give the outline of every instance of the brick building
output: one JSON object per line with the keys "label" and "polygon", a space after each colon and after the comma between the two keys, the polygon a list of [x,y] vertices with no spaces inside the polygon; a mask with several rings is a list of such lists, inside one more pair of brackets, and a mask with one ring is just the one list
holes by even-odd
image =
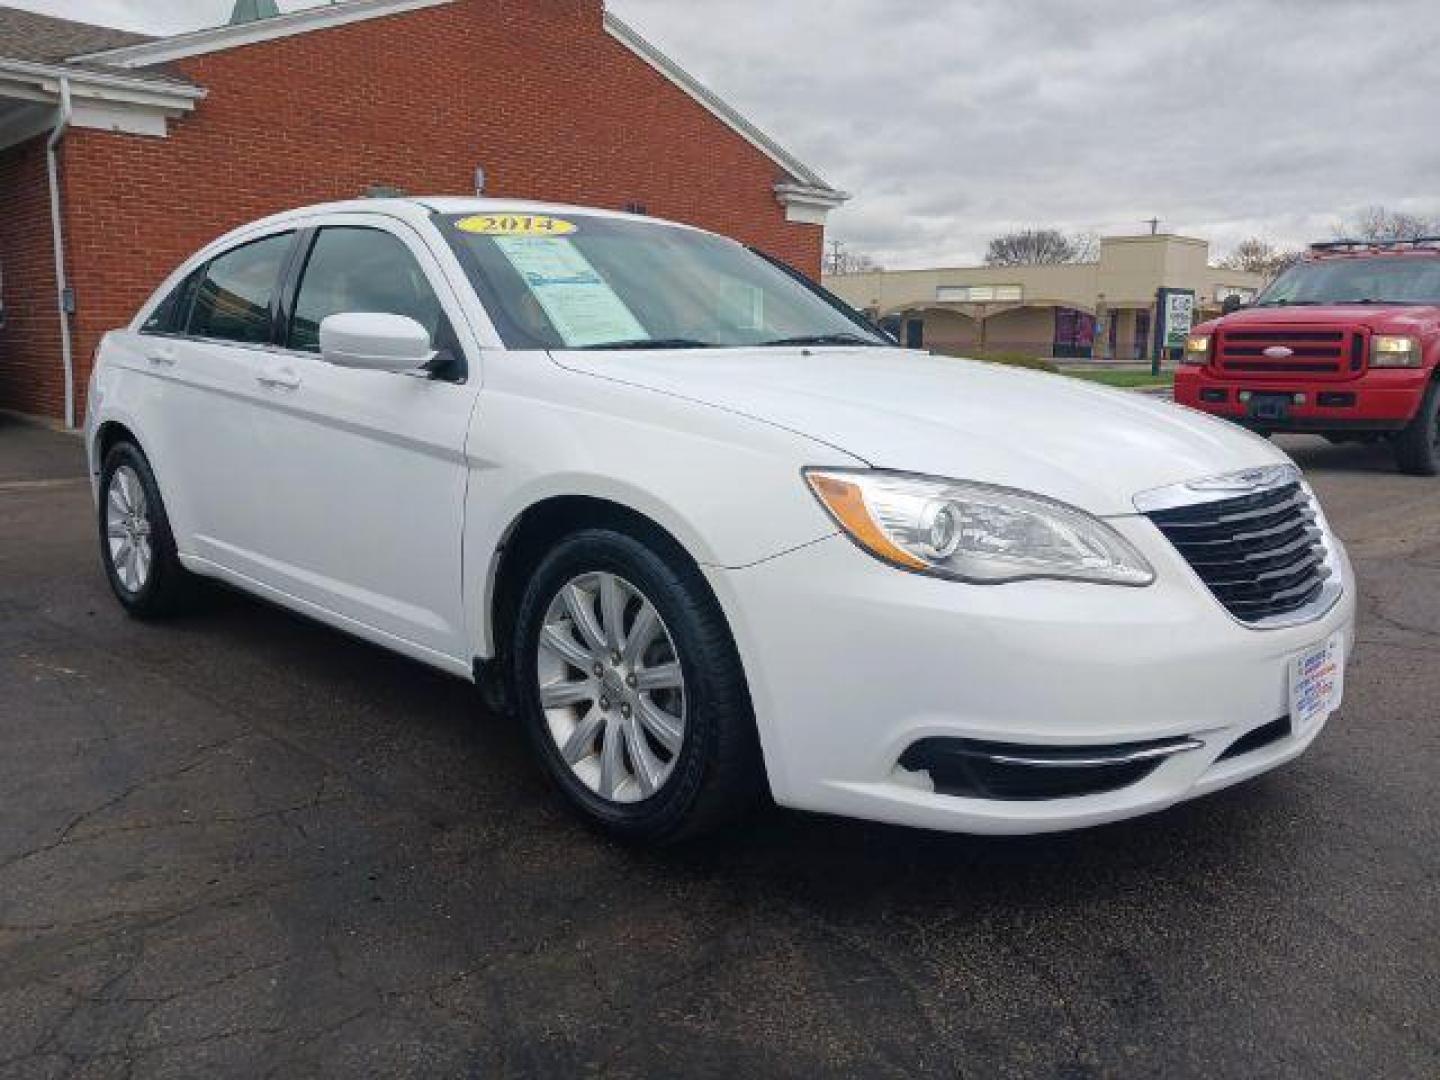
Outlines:
{"label": "brick building", "polygon": [[237,224],[288,207],[393,187],[413,193],[474,194],[481,169],[487,194],[637,209],[726,233],[819,275],[826,213],[846,199],[594,0],[353,0],[270,18],[274,6],[242,0],[232,25],[157,39],[0,8],[0,407],[79,420],[93,351],[102,332],[128,321],[144,298],[185,255]]}

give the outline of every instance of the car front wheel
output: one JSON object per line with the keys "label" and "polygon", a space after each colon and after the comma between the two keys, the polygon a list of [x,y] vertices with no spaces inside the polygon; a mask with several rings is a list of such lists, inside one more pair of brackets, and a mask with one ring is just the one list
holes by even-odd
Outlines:
{"label": "car front wheel", "polygon": [[666,557],[632,535],[608,529],[590,529],[567,538],[550,551],[529,581],[519,607],[510,678],[520,717],[548,774],[586,819],[623,839],[662,843],[709,831],[752,807],[764,784],[748,693],[735,647],[716,601],[696,569],[671,552]]}

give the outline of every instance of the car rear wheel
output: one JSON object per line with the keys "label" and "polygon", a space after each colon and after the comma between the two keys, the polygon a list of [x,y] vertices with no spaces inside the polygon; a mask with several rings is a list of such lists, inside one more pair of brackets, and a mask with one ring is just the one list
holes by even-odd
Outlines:
{"label": "car rear wheel", "polygon": [[142,619],[174,614],[190,596],[193,579],[180,564],[165,508],[154,475],[144,454],[130,442],[121,442],[109,449],[101,470],[98,522],[102,559],[113,593],[129,613]]}
{"label": "car rear wheel", "polygon": [[592,823],[621,838],[641,842],[667,842],[709,831],[751,808],[764,785],[749,698],[736,650],[719,608],[697,571],[628,534],[608,529],[592,529],[566,538],[546,556],[528,583],[519,607],[510,675],[512,698],[545,770],[571,803]]}
{"label": "car rear wheel", "polygon": [[1419,410],[1408,426],[1395,437],[1394,446],[1397,463],[1401,471],[1413,475],[1434,476],[1440,473],[1440,378],[1431,382]]}

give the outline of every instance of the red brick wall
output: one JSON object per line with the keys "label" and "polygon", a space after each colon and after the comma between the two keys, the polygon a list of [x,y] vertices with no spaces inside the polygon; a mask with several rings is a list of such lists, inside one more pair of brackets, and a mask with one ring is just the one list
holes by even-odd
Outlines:
{"label": "red brick wall", "polygon": [[45,165],[45,141],[43,137],[0,151],[0,267],[6,322],[0,330],[0,406],[37,414],[63,416],[63,379],[48,192]]}
{"label": "red brick wall", "polygon": [[489,195],[560,200],[620,209],[635,199],[655,215],[697,224],[761,247],[819,276],[823,239],[821,227],[787,223],[773,192],[779,168],[603,30],[601,0],[463,0],[457,3],[193,58],[177,65],[211,93],[193,114],[173,122],[167,140],[81,130],[69,136],[65,166],[71,274],[78,296],[76,352],[82,389],[97,336],[129,320],[144,298],[179,261],[216,235],[256,217],[305,203],[357,196],[369,183],[395,184],[414,194],[472,194],[475,165],[486,167]]}

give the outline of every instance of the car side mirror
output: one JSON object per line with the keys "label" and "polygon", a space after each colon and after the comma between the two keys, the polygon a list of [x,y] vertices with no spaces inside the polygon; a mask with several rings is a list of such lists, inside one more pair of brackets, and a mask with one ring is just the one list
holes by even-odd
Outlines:
{"label": "car side mirror", "polygon": [[321,356],[326,362],[339,367],[376,371],[407,372],[423,368],[434,360],[436,353],[432,347],[429,334],[419,322],[406,316],[388,313],[348,312],[328,316],[320,323],[319,338]]}
{"label": "car side mirror", "polygon": [[1226,296],[1222,303],[1222,313],[1228,315],[1240,310],[1244,305],[1241,298],[1238,294],[1231,293]]}

